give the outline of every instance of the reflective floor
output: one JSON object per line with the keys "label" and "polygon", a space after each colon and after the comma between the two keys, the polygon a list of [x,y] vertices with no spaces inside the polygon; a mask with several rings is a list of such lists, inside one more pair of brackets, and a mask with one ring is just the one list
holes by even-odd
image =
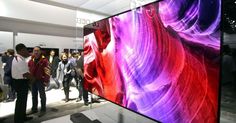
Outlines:
{"label": "reflective floor", "polygon": [[[71,99],[69,102],[65,103],[63,99],[64,99],[64,94],[63,90],[59,89],[53,89],[47,92],[46,91],[47,97],[47,114],[41,117],[38,117],[39,114],[31,115],[35,118],[27,123],[37,123],[60,117],[71,114],[80,112],[91,109],[91,108],[95,108],[103,106],[109,103],[110,102],[103,101],[99,103],[95,103],[91,106],[93,107],[88,106],[84,106],[83,101],[77,102],[76,101],[76,97],[78,96],[78,92],[76,88],[75,87],[71,87],[70,98]],[[221,115],[220,122],[223,123],[236,123],[236,95],[235,90],[232,85],[225,85],[227,86],[223,86],[222,90],[221,103]],[[15,100],[14,102],[3,103],[2,101],[0,104],[0,123],[12,123],[13,121],[13,117],[15,104]],[[29,93],[27,105],[27,106],[28,111],[30,109],[32,105],[31,94]],[[39,105],[40,107],[40,102]]]}
{"label": "reflective floor", "polygon": [[236,123],[236,88],[232,83],[230,84],[229,84],[222,86],[221,95],[221,123]]}
{"label": "reflective floor", "polygon": [[[70,92],[70,101],[66,103],[65,102],[63,99],[64,99],[64,91],[60,89],[53,89],[47,92],[46,91],[47,99],[47,110],[45,115],[41,117],[39,117],[39,113],[37,114],[31,115],[33,118],[33,120],[26,122],[29,123],[37,123],[51,119],[79,112],[87,110],[91,109],[89,108],[94,108],[99,107],[107,103],[106,101],[103,101],[99,103],[93,103],[92,107],[89,105],[90,106],[85,106],[83,102],[83,100],[78,102],[76,102],[76,98],[78,97],[78,92],[76,88],[75,87],[71,87]],[[1,102],[0,105],[0,123],[13,123],[13,117],[15,105],[15,101],[13,102],[6,102],[8,103]],[[31,94],[29,92],[27,106],[29,112],[32,105],[32,103]],[[40,107],[40,102],[39,105]]]}

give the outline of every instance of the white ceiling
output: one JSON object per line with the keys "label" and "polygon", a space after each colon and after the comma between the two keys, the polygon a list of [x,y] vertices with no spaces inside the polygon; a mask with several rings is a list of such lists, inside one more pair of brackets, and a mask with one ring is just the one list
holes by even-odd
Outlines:
{"label": "white ceiling", "polygon": [[132,5],[133,5],[134,1],[138,1],[138,5],[136,6],[140,6],[141,4],[145,4],[158,0],[47,0],[49,1],[62,4],[71,6],[83,9],[84,10],[88,10],[100,13],[103,13],[107,15],[112,15],[117,14],[124,11],[129,10],[130,10]]}

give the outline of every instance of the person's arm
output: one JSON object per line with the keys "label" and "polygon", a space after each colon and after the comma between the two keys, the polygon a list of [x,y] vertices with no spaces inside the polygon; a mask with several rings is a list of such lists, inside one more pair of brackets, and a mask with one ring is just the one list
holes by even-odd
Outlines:
{"label": "person's arm", "polygon": [[64,71],[65,75],[68,74],[72,73],[71,72],[71,68],[72,66],[70,62],[68,62],[68,64],[66,66]]}
{"label": "person's arm", "polygon": [[25,73],[23,75],[24,78],[28,79],[33,82],[35,79],[29,72]]}
{"label": "person's arm", "polygon": [[47,85],[50,81],[50,70],[51,72],[50,68],[49,63],[46,59],[42,62],[44,62],[43,71],[44,84]]}
{"label": "person's arm", "polygon": [[57,78],[59,81],[59,79],[61,75],[61,62],[59,62],[58,67],[56,73],[57,71]]}
{"label": "person's arm", "polygon": [[81,68],[78,68],[78,72],[81,77],[84,78],[84,76],[83,72]]}
{"label": "person's arm", "polygon": [[61,71],[61,62],[58,63],[57,71]]}

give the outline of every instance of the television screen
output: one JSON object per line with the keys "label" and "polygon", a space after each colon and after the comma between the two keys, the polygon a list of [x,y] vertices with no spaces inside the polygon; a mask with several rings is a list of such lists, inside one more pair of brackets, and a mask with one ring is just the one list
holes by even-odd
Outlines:
{"label": "television screen", "polygon": [[84,70],[85,80],[84,87],[91,92],[104,98],[114,103],[152,119],[160,122],[167,123],[187,122],[200,123],[206,122],[211,123],[218,122],[218,101],[220,69],[220,38],[221,0],[165,0],[164,1],[151,3],[135,9],[95,22],[84,27]]}

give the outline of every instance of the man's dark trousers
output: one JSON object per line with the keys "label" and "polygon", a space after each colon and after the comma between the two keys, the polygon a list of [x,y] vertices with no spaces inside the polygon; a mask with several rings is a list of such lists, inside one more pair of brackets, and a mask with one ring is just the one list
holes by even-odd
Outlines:
{"label": "man's dark trousers", "polygon": [[15,90],[17,94],[17,98],[16,102],[15,107],[14,122],[17,123],[23,123],[26,116],[26,108],[27,104],[28,88],[29,88],[28,83],[29,80],[23,79],[14,79],[13,82],[13,87]]}

